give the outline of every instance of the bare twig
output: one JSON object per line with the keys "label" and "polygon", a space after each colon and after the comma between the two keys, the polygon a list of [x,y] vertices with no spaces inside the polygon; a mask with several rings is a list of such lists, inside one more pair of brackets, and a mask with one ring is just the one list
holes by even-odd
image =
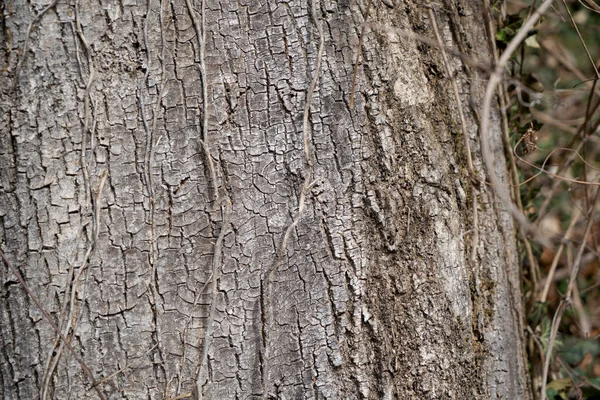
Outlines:
{"label": "bare twig", "polygon": [[87,377],[92,387],[94,387],[101,400],[105,399],[104,395],[96,385],[96,381],[93,376],[93,375],[81,357],[73,348],[68,341],[62,334],[58,327],[44,308],[39,300],[29,287],[20,273],[7,258],[2,250],[0,250],[0,255],[4,262],[17,278],[19,282],[30,298],[60,339],[61,339],[66,347],[76,360]]}
{"label": "bare twig", "polygon": [[[309,123],[310,110],[313,94],[319,79],[324,49],[324,35],[321,24],[317,23],[320,39],[319,48],[317,58],[317,63],[314,76],[309,85],[307,92],[303,116],[303,137],[304,153],[307,164],[307,168],[305,171],[305,178],[304,183],[301,188],[298,213],[292,224],[286,230],[277,258],[279,263],[285,254],[287,243],[292,231],[297,225],[304,211],[306,196],[312,180],[313,163],[310,140]],[[318,21],[316,15],[313,4],[312,16],[315,21]]]}
{"label": "bare twig", "polygon": [[552,278],[554,275],[561,256],[565,246],[571,238],[572,233],[575,226],[578,221],[581,214],[579,209],[577,207],[575,213],[571,218],[571,221],[564,235],[560,245],[555,255],[548,273],[546,279],[542,292],[539,298],[539,302],[546,302],[548,293],[553,280]]}
{"label": "bare twig", "polygon": [[451,82],[460,120],[463,139],[464,148],[466,155],[467,165],[473,200],[472,209],[472,217],[473,231],[471,249],[471,261],[475,262],[479,239],[478,214],[477,186],[474,181],[480,180],[474,170],[469,135],[466,123],[456,79],[445,51],[445,47],[440,36],[436,17],[433,8],[429,7],[429,15],[437,42],[441,53],[446,73]]}
{"label": "bare twig", "polygon": [[[50,383],[51,377],[59,361],[64,347],[61,342],[60,337],[56,337],[53,346],[48,350],[48,354],[44,368],[40,398],[44,400],[46,399]],[[69,295],[69,292],[75,290],[75,263],[77,254],[74,254],[73,259],[68,262],[70,266],[67,279],[65,286],[65,297]],[[63,336],[68,337],[69,331],[68,332],[69,325],[65,324],[67,320],[71,320],[71,308],[69,311],[69,318],[67,318],[67,307],[71,305],[65,301],[62,306],[59,316],[59,324],[64,330]],[[75,243],[73,246],[74,249],[78,249],[83,230],[90,223],[86,221],[80,228],[77,234]]]}
{"label": "bare twig", "polygon": [[[541,47],[546,51],[568,70],[573,74],[583,83],[587,85],[591,85],[594,80],[590,81],[586,75],[578,68],[576,64],[563,54],[565,50],[561,44],[557,41],[553,40],[538,40]],[[600,90],[596,90],[596,94],[600,96]]]}
{"label": "bare twig", "polygon": [[542,112],[538,110],[532,108],[530,111],[534,119],[542,123],[555,127],[572,135],[577,135],[577,130],[572,124],[577,124],[581,122],[581,119],[575,120],[560,120],[554,117],[548,113]]}
{"label": "bare twig", "polygon": [[552,323],[551,333],[546,354],[542,377],[541,400],[546,400],[546,388],[550,362],[555,340],[562,317],[566,309],[572,300],[572,296],[576,283],[577,276],[579,271],[583,254],[586,247],[586,244],[591,232],[594,221],[594,215],[597,203],[600,198],[600,188],[597,188],[595,198],[589,210],[587,218],[587,223],[584,235],[572,267],[566,293],[554,315]]}
{"label": "bare twig", "polygon": [[[594,80],[592,87],[590,89],[586,111],[586,117],[584,122],[578,129],[569,146],[571,146],[579,135],[582,137],[577,146],[573,151],[573,153],[559,168],[556,174],[559,175],[569,167],[570,167],[581,149],[589,138],[591,132],[595,132],[600,125],[600,119],[597,119],[590,127],[588,123],[591,117],[600,106],[600,99],[592,105],[593,94],[597,84],[597,80]],[[560,182],[556,179],[552,184],[548,195],[538,210],[538,223],[545,215],[548,207],[555,191],[559,186]]]}
{"label": "bare twig", "polygon": [[[183,369],[186,359],[186,349],[187,343],[186,336],[191,322],[193,318],[193,314],[191,311],[181,334],[182,342],[183,343],[182,350],[181,359],[178,370],[178,382],[177,393],[181,392],[181,386],[182,382],[181,377]],[[212,281],[213,275],[211,272],[211,274],[203,285],[201,289],[197,291],[191,309],[194,310],[198,303],[199,298],[204,292],[208,285]],[[199,358],[202,359],[202,357]]]}
{"label": "bare twig", "polygon": [[596,13],[600,13],[600,6],[599,6],[592,0],[579,0],[579,3],[583,5],[586,8]]}
{"label": "bare twig", "polygon": [[[87,58],[89,73],[88,79],[86,85],[84,97],[84,127],[82,133],[81,149],[80,160],[82,169],[84,176],[84,182],[86,195],[91,200],[91,189],[88,169],[87,152],[87,138],[89,126],[90,114],[91,87],[95,79],[95,71],[92,58],[91,48],[83,32],[79,18],[79,2],[75,1],[75,24],[76,30],[82,44],[83,44]],[[93,131],[89,133],[93,136]]]}
{"label": "bare twig", "polygon": [[529,233],[533,234],[534,238],[543,244],[549,246],[549,242],[547,238],[542,235],[541,232],[530,223],[521,210],[516,207],[511,200],[504,185],[500,184],[496,175],[496,164],[494,155],[490,147],[490,118],[492,101],[497,87],[501,82],[504,68],[512,55],[521,43],[527,36],[529,31],[535,24],[541,16],[552,4],[553,0],[545,0],[541,5],[524,24],[516,35],[510,42],[500,58],[491,75],[486,88],[482,109],[481,125],[480,128],[482,157],[486,166],[491,184],[502,203],[521,227],[524,233]]}
{"label": "bare twig", "polygon": [[124,372],[127,370],[134,370],[140,366],[143,362],[144,361],[144,357],[154,350],[158,345],[157,343],[153,346],[141,356],[142,360],[132,367],[130,366],[126,366],[111,374],[99,380],[95,383],[95,387],[102,384],[108,381],[113,378],[119,374]]}
{"label": "bare twig", "polygon": [[531,337],[534,341],[542,358],[544,357],[544,348],[543,344],[538,336],[532,329],[529,325],[526,328]]}
{"label": "bare twig", "polygon": [[583,386],[591,387],[600,392],[600,385],[598,385],[593,382],[584,375],[580,373],[577,369],[572,368],[562,357],[558,356],[557,355],[557,359],[561,366],[573,379],[575,377],[582,381]]}
{"label": "bare twig", "polygon": [[[545,158],[541,166],[532,163],[517,155],[517,150],[516,150],[523,140],[523,136],[514,146],[513,151],[519,161],[539,171],[538,172],[518,185],[520,186],[533,180],[543,173],[558,180],[574,184],[577,184],[589,186],[600,186],[600,182],[591,182],[586,180],[566,178],[555,173],[553,173],[546,169],[546,165],[554,154],[562,151],[575,153],[574,154],[573,158],[578,158],[586,166],[596,171],[600,171],[600,168],[593,166],[588,162],[575,150],[567,148],[556,148],[549,152]],[[535,149],[537,150],[540,148],[536,146]]]}
{"label": "bare twig", "polygon": [[569,8],[567,5],[565,0],[561,0],[569,16],[571,22],[576,31],[577,34],[580,41],[596,75],[597,78],[600,78],[600,74],[592,57],[586,45],[575,21],[574,20]]}
{"label": "bare twig", "polygon": [[312,1],[311,15],[313,20],[317,27],[319,34],[319,45],[317,57],[317,63],[314,75],[307,90],[303,118],[303,137],[304,153],[307,165],[304,171],[304,181],[300,189],[297,214],[293,221],[287,228],[285,232],[279,249],[273,264],[269,267],[264,275],[267,290],[266,297],[269,310],[265,329],[266,336],[264,345],[263,368],[263,383],[266,385],[268,381],[269,367],[269,347],[268,338],[269,330],[272,325],[273,315],[272,292],[272,284],[273,276],[283,261],[286,253],[287,244],[292,232],[296,227],[301,219],[305,208],[306,199],[312,183],[313,165],[310,136],[309,121],[311,104],[313,95],[320,76],[322,62],[324,50],[324,34],[321,21],[317,18],[316,7],[316,1]]}
{"label": "bare twig", "polygon": [[550,360],[552,359],[552,354],[560,321],[564,312],[568,305],[568,303],[564,301],[561,301],[557,309],[553,318],[551,327],[550,338],[548,342],[546,351],[544,361],[542,376],[542,384],[540,398],[542,400],[546,400],[546,391]]}
{"label": "bare twig", "polygon": [[202,350],[197,372],[196,387],[198,399],[201,400],[203,396],[203,386],[202,373],[207,362],[208,352],[213,334],[217,297],[217,284],[219,280],[221,268],[222,248],[222,244],[225,234],[228,232],[231,204],[228,200],[228,205],[221,206],[221,210],[223,222],[222,226],[213,250],[212,275],[212,294],[210,310],[206,328],[204,334]]}
{"label": "bare twig", "polygon": [[590,320],[587,315],[581,298],[581,294],[577,282],[576,283],[573,290],[573,298],[572,305],[576,311],[577,317],[579,321],[579,331],[582,337],[588,338],[591,331],[592,326]]}
{"label": "bare twig", "polygon": [[[75,1],[75,10],[74,21],[71,26],[83,45],[86,55],[89,73],[87,81],[84,76],[84,71],[79,54],[79,49],[77,39],[75,39],[77,50],[77,59],[82,79],[85,83],[84,106],[84,125],[82,131],[80,158],[87,204],[91,204],[92,229],[91,238],[88,244],[86,252],[80,265],[78,273],[71,282],[70,297],[68,288],[65,292],[65,297],[69,295],[69,299],[61,311],[61,325],[64,331],[63,337],[69,337],[70,333],[74,331],[77,321],[75,314],[75,300],[77,284],[82,274],[85,270],[99,234],[100,224],[100,204],[102,191],[108,175],[107,171],[103,171],[95,196],[92,195],[91,183],[89,175],[89,167],[87,157],[87,137],[89,132],[91,139],[91,148],[93,149],[95,145],[96,109],[91,92],[91,86],[95,79],[95,73],[91,49],[82,29],[79,17],[79,2]],[[42,400],[46,398],[52,376],[62,355],[65,344],[57,337],[54,344],[55,351],[51,351],[44,373],[41,395]],[[85,294],[87,279],[84,283],[83,291]],[[65,314],[68,305],[68,318]],[[91,117],[91,108],[95,109]],[[78,235],[84,230],[82,226]],[[74,269],[72,269],[70,276],[74,273]],[[92,121],[90,129],[90,117]]]}
{"label": "bare twig", "polygon": [[202,86],[202,106],[201,137],[199,141],[202,146],[206,157],[213,188],[213,199],[217,204],[219,197],[217,178],[215,166],[210,150],[208,139],[208,96],[207,77],[205,61],[205,53],[206,31],[205,23],[206,9],[206,1],[202,0],[201,5],[201,20],[199,21],[195,11],[191,4],[191,0],[186,0],[186,5],[196,33],[199,49],[199,68]]}
{"label": "bare twig", "polygon": [[[161,80],[157,91],[156,100],[153,109],[152,125],[148,124],[144,99],[144,89],[149,84],[148,80],[152,65],[151,45],[148,36],[148,27],[152,6],[152,1],[148,0],[146,13],[143,26],[143,35],[146,53],[146,72],[140,85],[139,100],[140,113],[146,136],[143,172],[147,194],[149,198],[149,209],[146,222],[148,239],[148,261],[151,273],[149,288],[152,294],[153,303],[151,307],[153,311],[155,338],[158,349],[157,355],[162,362],[164,358],[164,347],[162,341],[162,329],[159,318],[158,311],[162,298],[159,291],[157,265],[156,260],[158,252],[154,228],[154,219],[156,204],[152,174],[154,156],[154,133],[158,117],[158,113],[165,82],[165,73],[164,58],[165,46],[164,29],[162,17],[162,1],[158,0],[160,12],[159,21],[162,43],[162,50],[159,58],[161,62]],[[161,369],[165,375],[164,365],[160,364]]]}
{"label": "bare twig", "polygon": [[353,70],[351,91],[350,98],[350,109],[353,109],[354,105],[355,87],[356,80],[359,62],[365,33],[372,0],[368,0],[368,1],[361,29],[357,51],[355,62]]}
{"label": "bare twig", "polygon": [[[93,228],[92,237],[77,273],[72,282],[69,301],[65,303],[69,305],[69,311],[68,316],[64,321],[64,331],[63,336],[68,337],[75,329],[78,321],[75,309],[76,302],[77,284],[85,271],[89,271],[89,260],[92,252],[96,245],[99,234],[101,205],[102,192],[108,176],[108,171],[105,170],[100,177],[100,182],[93,202],[94,206]],[[48,394],[48,389],[52,375],[62,355],[64,345],[62,342],[59,347],[51,357],[54,357],[54,361],[47,370],[45,374],[45,381],[42,393],[42,399],[45,399]],[[85,295],[87,287],[87,278],[83,286],[81,297],[85,299]]]}
{"label": "bare twig", "polygon": [[27,53],[28,49],[28,45],[31,34],[34,24],[38,22],[43,16],[47,12],[54,7],[55,7],[59,0],[55,0],[43,9],[37,14],[35,16],[30,23],[28,27],[24,43],[21,57],[18,62],[16,67],[14,77],[15,77],[14,86],[15,88],[18,82],[18,77],[23,64],[26,58]]}
{"label": "bare twig", "polygon": [[[505,154],[508,160],[511,184],[511,192],[513,199],[518,209],[523,213],[523,206],[519,190],[520,184],[520,180],[514,154],[511,150],[507,112],[508,94],[506,88],[506,83],[502,82],[499,86],[499,108],[501,119],[502,140],[505,150]],[[533,254],[532,246],[525,232],[519,229],[519,234],[525,249],[527,259],[534,284],[538,282],[540,275],[539,266],[536,259]],[[491,48],[494,61],[494,65],[498,65],[498,53],[495,38],[495,28],[490,16],[490,12],[485,12],[484,15],[489,42],[489,47]],[[490,10],[490,5],[489,0],[484,0],[484,6],[485,10]],[[520,87],[520,82],[515,82],[515,87]]]}

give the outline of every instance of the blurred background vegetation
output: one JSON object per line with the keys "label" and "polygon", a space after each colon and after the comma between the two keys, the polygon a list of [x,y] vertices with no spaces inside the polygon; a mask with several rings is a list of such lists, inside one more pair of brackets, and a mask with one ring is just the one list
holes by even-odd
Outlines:
{"label": "blurred background vegetation", "polygon": [[[507,69],[503,92],[511,147],[509,157],[520,182],[514,194],[519,196],[525,213],[553,242],[552,248],[539,247],[525,239],[520,243],[523,270],[523,289],[526,294],[529,359],[535,396],[540,399],[544,390],[548,399],[600,399],[600,198],[597,194],[600,183],[600,73],[600,0],[557,0],[513,56]],[[502,21],[496,35],[496,43],[500,52],[541,2],[508,0],[491,5]],[[572,297],[566,298],[572,270],[578,271],[572,279]]]}

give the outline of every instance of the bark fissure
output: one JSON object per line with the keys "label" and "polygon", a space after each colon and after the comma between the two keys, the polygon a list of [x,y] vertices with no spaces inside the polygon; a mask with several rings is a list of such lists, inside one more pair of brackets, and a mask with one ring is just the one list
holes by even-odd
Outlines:
{"label": "bark fissure", "polygon": [[[10,29],[15,48],[0,47],[0,56],[7,66],[0,86],[0,240],[1,250],[17,264],[32,290],[89,366],[106,398],[148,399],[369,398],[527,398],[522,355],[513,343],[519,340],[520,297],[518,281],[512,222],[484,186],[474,194],[458,129],[458,102],[481,102],[481,77],[448,56],[460,97],[456,99],[445,76],[440,50],[401,33],[408,30],[437,43],[427,6],[405,2],[373,2],[364,25],[367,2],[290,0],[282,3],[235,0],[93,2],[77,0],[77,5],[61,1],[34,24],[14,92],[17,49],[23,49],[31,16],[26,7],[2,10],[3,40]],[[2,268],[0,291],[1,394],[8,398],[34,398],[99,397],[65,352],[53,354],[61,345],[12,275]],[[458,15],[451,4],[436,10],[441,44],[488,57],[485,28],[476,22],[482,6],[464,3]],[[465,130],[473,150],[478,148],[477,114],[464,106]],[[362,26],[364,30],[354,90],[354,108],[349,103]],[[483,171],[480,153],[473,151],[473,169]],[[500,138],[493,136],[497,160],[502,156]],[[477,196],[479,219],[472,217],[473,196]],[[478,226],[479,238],[468,236]]]}

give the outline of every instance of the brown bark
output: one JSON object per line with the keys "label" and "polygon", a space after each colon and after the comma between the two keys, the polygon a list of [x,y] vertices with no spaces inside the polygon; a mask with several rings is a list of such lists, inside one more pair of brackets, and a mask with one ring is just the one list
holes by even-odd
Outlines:
{"label": "brown bark", "polygon": [[[349,105],[353,66],[367,3],[340,1],[166,1],[60,0],[37,20],[33,18],[48,4],[18,1],[4,5],[2,17],[2,92],[0,122],[0,244],[90,370],[105,398],[154,399],[182,398],[439,399],[529,398],[526,365],[523,353],[519,277],[513,222],[484,185],[474,189],[468,172],[458,108],[439,50],[403,33],[435,40],[429,11],[424,5],[400,0],[372,3],[363,43],[353,110]],[[99,398],[83,371],[8,268],[0,268],[0,398]],[[491,60],[479,1],[446,2],[435,13],[445,45],[484,61]],[[478,104],[485,76],[452,57],[472,150],[479,147],[476,115],[470,106]],[[494,117],[496,159],[503,163],[499,124]],[[475,169],[483,180],[481,157],[474,151]],[[504,163],[495,172],[507,182]],[[474,197],[479,218],[473,220]],[[26,49],[29,22],[34,22]],[[316,75],[313,98],[309,86]]]}

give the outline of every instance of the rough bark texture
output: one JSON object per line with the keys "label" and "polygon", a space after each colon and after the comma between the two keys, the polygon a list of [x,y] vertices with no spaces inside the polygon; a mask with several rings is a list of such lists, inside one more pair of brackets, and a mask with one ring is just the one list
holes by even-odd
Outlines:
{"label": "rough bark texture", "polygon": [[[110,399],[229,398],[328,399],[519,399],[529,397],[521,340],[519,275],[512,221],[485,186],[474,192],[467,170],[458,108],[439,50],[402,34],[408,32],[435,41],[428,9],[418,1],[373,1],[363,42],[354,109],[349,106],[353,67],[367,3],[345,0],[281,1],[147,0],[61,0],[33,24],[25,52],[28,25],[50,2],[17,0],[3,4],[0,61],[3,70],[0,124],[0,241],[2,249],[19,270],[94,375],[101,393]],[[9,270],[0,269],[0,398],[99,398],[85,374]],[[491,61],[480,1],[446,1],[435,13],[446,46]],[[475,112],[485,77],[453,60],[473,150],[479,146]],[[498,123],[494,120],[497,173],[506,180]],[[310,105],[306,141],[303,120],[309,84],[318,71],[318,82]],[[479,200],[478,225],[473,225],[473,195]],[[317,72],[320,34],[325,42],[322,64]],[[475,153],[475,170],[484,170]],[[306,205],[294,226],[304,196]]]}

